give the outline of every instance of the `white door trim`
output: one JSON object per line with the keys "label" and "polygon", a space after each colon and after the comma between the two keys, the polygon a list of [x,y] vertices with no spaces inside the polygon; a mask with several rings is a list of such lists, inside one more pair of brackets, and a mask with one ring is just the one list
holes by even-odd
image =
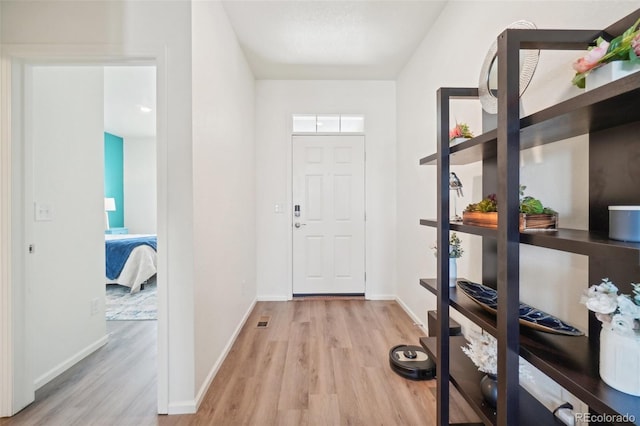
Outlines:
{"label": "white door trim", "polygon": [[10,187],[12,170],[11,165],[10,129],[10,107],[11,95],[10,91],[11,83],[11,60],[3,55],[0,59],[0,93],[4,94],[0,98],[0,248],[0,416],[10,414],[13,403],[13,373],[12,369],[13,361],[13,347],[12,294],[10,283],[11,275],[11,228],[10,224],[11,194]]}
{"label": "white door trim", "polygon": [[126,65],[139,64],[156,65],[157,163],[158,176],[157,189],[157,233],[164,246],[158,253],[158,369],[157,373],[158,413],[164,414],[168,413],[169,392],[168,328],[168,264],[166,256],[168,243],[167,193],[168,157],[167,125],[168,119],[167,95],[168,91],[167,71],[168,67],[166,48],[149,50],[123,55],[121,46],[95,45],[72,45],[58,46],[36,45],[2,45],[0,60],[0,85],[3,95],[0,99],[0,417],[13,415],[17,404],[33,391],[33,381],[20,376],[14,369],[16,363],[25,358],[24,326],[25,318],[21,316],[24,311],[24,296],[21,292],[20,266],[22,250],[14,257],[12,247],[25,247],[24,236],[12,234],[12,225],[17,221],[14,217],[25,217],[24,206],[13,203],[14,192],[19,194],[24,190],[19,179],[14,179],[13,161],[21,154],[11,151],[15,138],[22,139],[19,129],[12,129],[12,123],[18,117],[21,121],[20,111],[12,111],[15,101],[21,102],[21,94],[12,93],[12,68],[22,63],[56,63],[70,65],[104,65],[116,63]]}
{"label": "white door trim", "polygon": [[365,133],[317,133],[313,134],[307,133],[296,133],[292,131],[292,127],[291,120],[289,120],[289,128],[290,140],[287,151],[287,186],[286,190],[289,219],[289,225],[287,228],[287,240],[289,243],[287,246],[287,265],[288,295],[287,300],[292,300],[294,292],[293,287],[293,145],[295,136],[355,136],[363,138],[364,150],[364,203],[365,211],[364,246],[365,290],[365,299],[369,299],[368,292],[368,286],[366,285],[367,267],[367,240],[368,230],[366,218],[367,212],[367,143]]}

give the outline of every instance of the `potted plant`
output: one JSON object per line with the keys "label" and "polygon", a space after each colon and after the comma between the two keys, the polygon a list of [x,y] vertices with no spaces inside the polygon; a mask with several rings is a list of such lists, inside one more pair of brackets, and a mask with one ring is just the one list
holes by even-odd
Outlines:
{"label": "potted plant", "polygon": [[452,146],[474,137],[473,133],[469,128],[468,124],[464,123],[456,123],[455,127],[450,130],[449,134],[449,138],[450,146]]}
{"label": "potted plant", "polygon": [[[449,287],[455,287],[457,278],[457,268],[456,259],[460,258],[464,251],[461,246],[461,241],[455,232],[452,232],[450,236],[449,245]],[[431,247],[434,251],[434,256],[438,257],[437,256],[437,252],[438,248],[436,244]]]}
{"label": "potted plant", "polygon": [[593,89],[616,79],[640,70],[640,18],[622,34],[609,42],[600,37],[594,41],[595,46],[589,48],[587,53],[572,64],[576,74],[571,82],[579,88]]}
{"label": "potted plant", "polygon": [[633,288],[632,295],[621,295],[616,285],[605,277],[600,284],[592,286],[587,290],[581,301],[590,310],[594,312],[597,319],[601,321],[602,325],[600,336],[600,375],[603,381],[618,390],[636,396],[640,396],[640,344],[640,284],[631,284]]}
{"label": "potted plant", "polygon": [[497,227],[498,219],[496,194],[490,194],[478,203],[469,204],[463,212],[463,223],[471,225],[491,227]]}
{"label": "potted plant", "polygon": [[[555,230],[557,227],[558,215],[553,209],[543,206],[541,201],[533,197],[524,195],[525,185],[520,185],[520,223],[519,227],[521,231],[544,230],[542,231]],[[478,203],[469,204],[463,213],[463,223],[476,226],[497,227],[498,222],[497,203],[497,199],[495,194],[490,194]]]}

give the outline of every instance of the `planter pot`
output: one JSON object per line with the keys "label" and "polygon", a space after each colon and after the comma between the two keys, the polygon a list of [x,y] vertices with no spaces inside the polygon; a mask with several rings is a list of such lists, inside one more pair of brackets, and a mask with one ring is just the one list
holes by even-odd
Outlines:
{"label": "planter pot", "polygon": [[585,90],[592,90],[603,85],[638,71],[640,71],[640,64],[631,63],[630,61],[613,61],[593,70],[586,76],[585,83]]}
{"label": "planter pot", "polygon": [[481,392],[485,400],[491,407],[496,408],[497,404],[498,394],[498,389],[497,376],[490,374],[486,374],[480,381]]}
{"label": "planter pot", "polygon": [[498,212],[468,212],[464,211],[463,214],[463,224],[478,226],[489,227],[497,228],[498,220]]}
{"label": "planter pot", "polygon": [[457,267],[456,258],[449,258],[449,287],[456,287],[457,277]]}
{"label": "planter pot", "polygon": [[[558,214],[520,214],[519,225],[520,231],[552,231],[557,229],[558,219]],[[496,228],[498,224],[498,212],[463,212],[463,224]]]}
{"label": "planter pot", "polygon": [[600,376],[604,382],[613,388],[625,393],[640,397],[640,337],[636,335],[626,336],[620,333],[612,331],[609,327],[603,327],[600,334]]}
{"label": "planter pot", "polygon": [[557,229],[558,219],[558,214],[520,214],[520,226],[519,224],[520,231],[552,231]]}
{"label": "planter pot", "polygon": [[470,138],[459,137],[450,140],[449,145],[452,146],[459,144],[466,141],[470,139]]}

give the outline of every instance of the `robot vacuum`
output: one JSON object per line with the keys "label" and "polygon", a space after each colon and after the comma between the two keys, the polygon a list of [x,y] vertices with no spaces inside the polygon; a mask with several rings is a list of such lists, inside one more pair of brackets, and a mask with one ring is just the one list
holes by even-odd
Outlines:
{"label": "robot vacuum", "polygon": [[422,347],[417,346],[399,345],[392,348],[389,353],[389,360],[391,369],[401,376],[413,380],[425,380],[434,379],[436,372],[436,368],[435,364],[429,357]]}

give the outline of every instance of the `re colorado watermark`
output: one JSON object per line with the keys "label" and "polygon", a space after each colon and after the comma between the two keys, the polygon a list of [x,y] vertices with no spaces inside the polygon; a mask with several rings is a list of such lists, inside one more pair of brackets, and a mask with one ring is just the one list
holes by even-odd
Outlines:
{"label": "re colorado watermark", "polygon": [[575,413],[574,417],[576,422],[591,423],[591,422],[598,423],[626,423],[635,424],[636,419],[634,415],[624,414],[603,414],[581,413]]}

